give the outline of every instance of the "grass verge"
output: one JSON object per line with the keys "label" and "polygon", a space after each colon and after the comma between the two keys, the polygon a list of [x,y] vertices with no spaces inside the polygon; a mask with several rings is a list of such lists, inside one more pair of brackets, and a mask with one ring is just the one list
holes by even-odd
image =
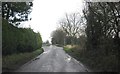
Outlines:
{"label": "grass verge", "polygon": [[5,71],[12,71],[18,68],[22,65],[34,58],[41,54],[43,51],[43,49],[41,48],[39,49],[38,49],[32,52],[28,52],[24,53],[15,54],[4,56],[2,56],[2,69],[3,73]]}
{"label": "grass verge", "polygon": [[118,72],[119,71],[118,68],[118,58],[117,60],[116,56],[112,55],[105,56],[105,55],[100,54],[100,51],[96,51],[94,50],[90,51],[86,51],[80,50],[82,48],[78,47],[80,48],[76,47],[74,47],[64,46],[64,49],[66,53],[67,53],[76,59],[84,64],[87,68],[91,69],[91,71],[98,72]]}
{"label": "grass verge", "polygon": [[73,57],[78,60],[80,60],[79,57],[80,59],[79,55],[80,57],[80,49],[79,51],[78,46],[74,46],[69,45],[65,46],[64,47],[65,52],[72,56]]}

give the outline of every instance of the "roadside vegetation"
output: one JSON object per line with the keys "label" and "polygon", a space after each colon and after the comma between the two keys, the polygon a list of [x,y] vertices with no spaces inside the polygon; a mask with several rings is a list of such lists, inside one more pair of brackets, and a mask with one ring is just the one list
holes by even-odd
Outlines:
{"label": "roadside vegetation", "polygon": [[17,69],[18,68],[22,65],[39,55],[43,52],[42,45],[42,40],[41,36],[39,32],[38,33],[34,32],[31,28],[23,28],[21,27],[20,29],[19,25],[21,25],[21,22],[27,21],[29,20],[28,15],[29,15],[31,11],[32,3],[30,2],[31,3],[21,2],[2,2],[2,69],[3,73],[5,70],[5,72]]}
{"label": "roadside vegetation", "polygon": [[59,26],[51,35],[53,44],[58,44],[63,45],[64,49],[67,53],[75,58],[80,61],[91,69],[91,70],[99,72],[117,72],[119,71],[120,63],[119,65],[120,58],[119,60],[120,54],[119,56],[120,44],[120,21],[120,2],[87,2],[86,1],[85,6],[83,9],[83,15],[80,15],[79,12],[77,12],[69,14],[65,14],[65,18],[64,16],[63,19],[59,21]]}
{"label": "roadside vegetation", "polygon": [[77,45],[72,45],[74,46],[70,45],[67,45],[63,47],[66,53],[67,53],[74,58],[79,61],[80,61],[80,57],[81,53],[80,55],[81,52],[80,47]]}
{"label": "roadside vegetation", "polygon": [[84,64],[87,68],[94,72],[99,72],[104,71],[105,72],[109,71],[110,72],[119,70],[118,69],[118,61],[117,63],[118,58],[115,58],[117,57],[110,55],[112,56],[108,56],[100,55],[99,53],[100,51],[93,52],[96,50],[92,51],[87,51],[81,50],[81,48],[80,47],[76,47],[75,45],[75,47],[71,46],[71,49],[69,46],[71,45],[67,46],[69,45],[65,46],[64,47],[65,52],[69,54],[69,55],[73,57]]}
{"label": "roadside vegetation", "polygon": [[37,49],[41,48],[42,44],[42,40],[40,35],[39,33],[35,33],[32,29],[28,28],[18,28],[14,26],[11,24],[10,24],[5,20],[3,20],[2,25],[3,25],[2,32],[3,33],[2,36],[2,55],[5,56],[3,55],[8,55],[16,53],[27,52],[31,52]]}
{"label": "roadside vegetation", "polygon": [[6,71],[13,71],[17,69],[21,66],[29,61],[34,58],[41,54],[43,51],[43,49],[41,48],[39,49],[38,49],[32,52],[28,52],[20,53],[16,54],[16,53],[11,55],[3,56],[2,62],[2,66],[3,72]]}

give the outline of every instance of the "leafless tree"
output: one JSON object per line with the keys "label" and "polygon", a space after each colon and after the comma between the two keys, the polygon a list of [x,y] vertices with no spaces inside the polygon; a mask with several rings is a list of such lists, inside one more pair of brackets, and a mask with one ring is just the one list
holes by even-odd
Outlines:
{"label": "leafless tree", "polygon": [[79,13],[74,13],[69,15],[67,14],[65,15],[65,19],[63,19],[59,22],[60,26],[67,34],[67,36],[73,36],[78,37],[79,35],[84,33],[85,26],[84,23],[85,23],[83,17],[81,17]]}
{"label": "leafless tree", "polygon": [[[81,37],[79,36],[85,34],[85,24],[84,26],[85,22],[83,21],[85,21],[83,17],[78,13],[73,13],[69,15],[67,14],[66,14],[64,19],[63,19],[59,22],[60,26],[62,29],[67,35],[68,36],[75,38],[76,36],[76,38]],[[72,39],[71,41],[73,42],[75,40]]]}

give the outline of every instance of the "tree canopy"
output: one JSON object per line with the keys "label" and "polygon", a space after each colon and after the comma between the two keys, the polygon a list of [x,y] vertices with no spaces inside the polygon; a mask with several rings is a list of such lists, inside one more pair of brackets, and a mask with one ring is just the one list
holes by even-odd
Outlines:
{"label": "tree canopy", "polygon": [[[86,31],[87,40],[86,41],[86,49],[87,49],[85,53],[86,53],[85,58],[89,57],[89,60],[93,62],[90,63],[94,63],[94,65],[96,68],[100,66],[102,66],[103,67],[97,69],[101,70],[110,71],[118,71],[119,63],[118,64],[119,59],[120,55],[119,57],[120,43],[120,16],[119,18],[120,14],[120,2],[86,2],[86,6],[84,10],[83,9],[84,16],[86,19],[86,24],[87,28],[85,29]],[[101,61],[102,62],[97,62],[97,61]],[[94,61],[91,60],[95,59],[94,60]],[[100,60],[103,59],[102,61]],[[93,66],[92,64],[91,66]]]}
{"label": "tree canopy", "polygon": [[32,2],[2,2],[2,18],[8,20],[10,24],[11,23],[12,23],[16,25],[19,25],[21,21],[27,21],[28,19],[28,15],[29,15],[31,11],[31,7],[33,6]]}
{"label": "tree canopy", "polygon": [[56,29],[56,30],[52,32],[51,36],[52,38],[52,42],[51,40],[52,44],[59,44],[63,45],[64,44],[64,40],[66,36],[66,33],[61,29]]}

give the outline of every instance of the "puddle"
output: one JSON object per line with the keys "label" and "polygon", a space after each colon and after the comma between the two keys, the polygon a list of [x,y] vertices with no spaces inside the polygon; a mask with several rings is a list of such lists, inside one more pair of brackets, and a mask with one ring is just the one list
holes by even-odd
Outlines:
{"label": "puddle", "polygon": [[68,61],[72,60],[70,59],[72,58],[67,58]]}
{"label": "puddle", "polygon": [[70,62],[71,61],[71,57],[67,57],[66,56],[65,61]]}

